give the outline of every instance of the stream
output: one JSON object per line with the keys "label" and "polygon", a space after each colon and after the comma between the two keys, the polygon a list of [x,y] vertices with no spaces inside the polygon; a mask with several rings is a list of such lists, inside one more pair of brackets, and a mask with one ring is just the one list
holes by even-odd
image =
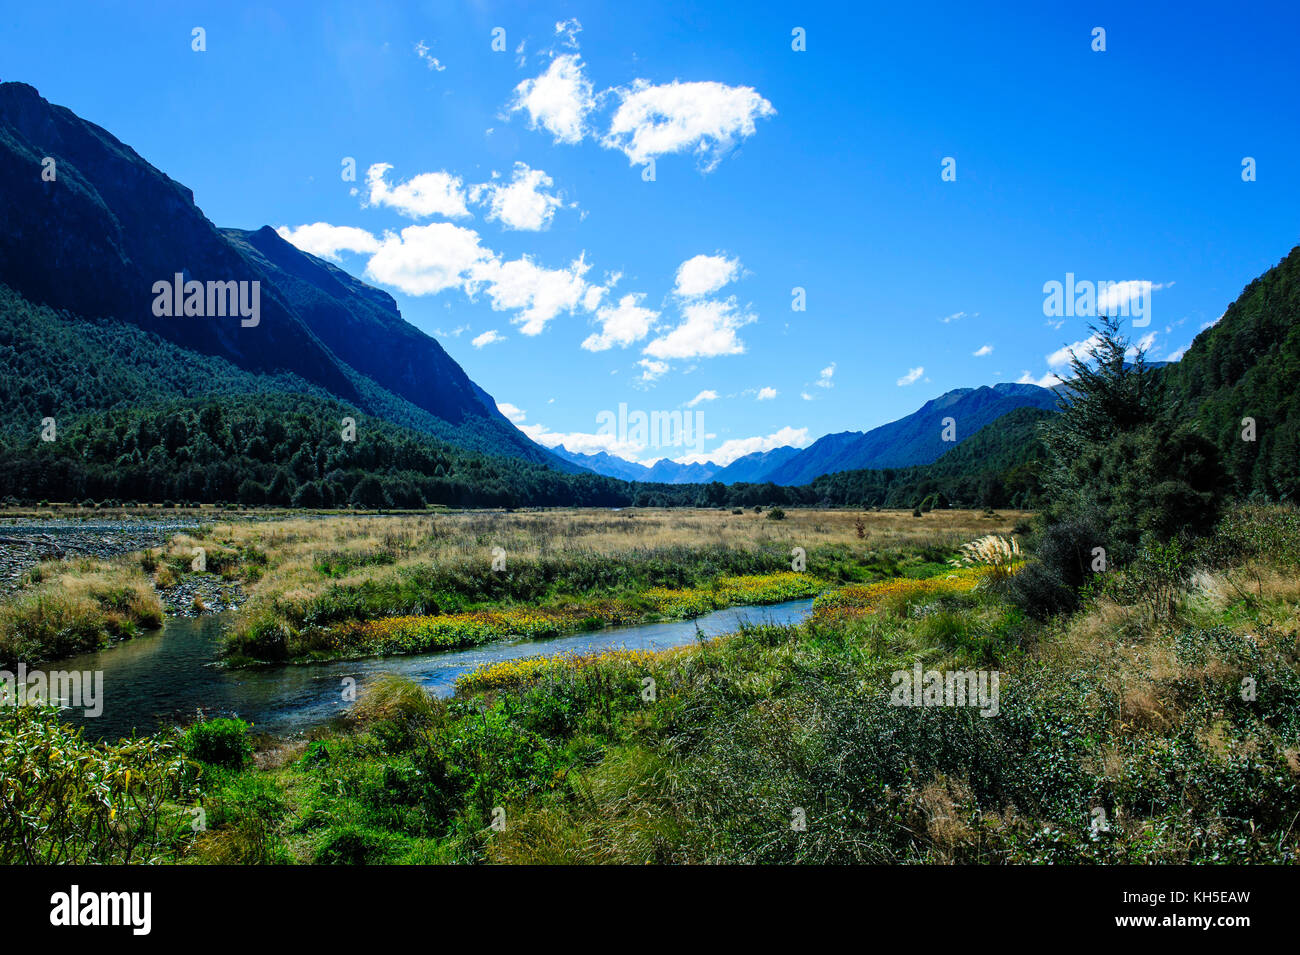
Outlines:
{"label": "stream", "polygon": [[461,650],[362,660],[289,665],[230,671],[216,665],[221,634],[232,621],[231,613],[191,618],[168,617],[162,629],[100,651],[80,655],[49,665],[51,670],[104,672],[102,714],[88,718],[81,709],[64,709],[64,718],[83,727],[88,736],[107,740],[151,731],[181,721],[190,721],[201,708],[204,717],[237,716],[253,724],[255,732],[285,737],[342,716],[351,705],[343,699],[344,678],[355,678],[359,690],[370,679],[382,674],[398,674],[412,678],[438,696],[452,696],[456,677],[483,664],[507,659],[620,649],[660,650],[694,643],[699,639],[736,631],[742,623],[798,624],[810,614],[813,601],[805,599],[771,605],[728,608],[691,620],[616,627],[544,639],[510,639]]}

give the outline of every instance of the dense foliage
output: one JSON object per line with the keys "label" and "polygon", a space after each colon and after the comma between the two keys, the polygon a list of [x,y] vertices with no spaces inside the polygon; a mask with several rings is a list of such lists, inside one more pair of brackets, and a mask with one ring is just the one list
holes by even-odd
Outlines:
{"label": "dense foliage", "polygon": [[[1275,267],[1250,283],[1213,326],[1202,331],[1180,361],[1161,370],[1173,398],[1183,403],[1184,413],[1201,422],[1203,432],[1221,449],[1238,494],[1278,500],[1295,500],[1300,494],[1300,390],[1295,386],[1300,379],[1300,246],[1292,251]],[[1247,418],[1254,420],[1253,436],[1248,429]]]}
{"label": "dense foliage", "polygon": [[[36,432],[10,446],[0,467],[0,487],[19,499],[228,503],[311,507],[422,508],[428,504],[510,506],[526,503],[616,505],[628,501],[624,483],[594,475],[569,475],[521,459],[480,455],[359,413],[334,401],[302,395],[265,394],[171,401],[156,405],[86,414],[60,423],[56,441],[44,442]],[[344,418],[356,421],[355,440],[344,440]]]}

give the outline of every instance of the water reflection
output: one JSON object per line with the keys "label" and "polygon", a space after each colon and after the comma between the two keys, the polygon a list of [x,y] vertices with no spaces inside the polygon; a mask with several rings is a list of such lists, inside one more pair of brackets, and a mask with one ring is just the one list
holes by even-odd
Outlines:
{"label": "water reflection", "polygon": [[739,607],[718,611],[695,620],[622,627],[549,639],[504,641],[469,649],[414,656],[233,671],[214,666],[220,633],[230,622],[229,615],[168,619],[164,629],[104,651],[81,655],[56,664],[59,670],[104,670],[104,708],[101,716],[88,720],[77,710],[65,710],[65,718],[82,725],[90,736],[112,738],[153,731],[175,721],[192,718],[200,707],[206,716],[236,715],[253,723],[259,731],[283,736],[331,720],[349,708],[342,698],[343,680],[352,676],[360,686],[378,674],[397,673],[413,678],[439,696],[451,696],[456,677],[482,664],[506,659],[619,648],[655,650],[675,647],[736,630],[742,622],[787,624],[802,621],[811,611],[812,600],[799,600],[763,607]]}

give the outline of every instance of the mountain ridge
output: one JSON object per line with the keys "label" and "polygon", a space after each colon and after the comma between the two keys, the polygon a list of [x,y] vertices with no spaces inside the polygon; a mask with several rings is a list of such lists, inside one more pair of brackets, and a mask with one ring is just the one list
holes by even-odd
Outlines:
{"label": "mountain ridge", "polygon": [[[287,243],[269,226],[254,230],[217,228],[194,202],[192,191],[163,173],[108,131],[45,99],[27,83],[0,82],[0,281],[30,302],[86,317],[125,321],[179,346],[259,375],[292,375],[365,412],[411,426],[472,449],[518,457],[570,472],[575,468],[529,440],[496,409],[495,403],[432,338],[403,319],[392,296]],[[176,274],[185,280],[259,283],[260,315],[256,325],[245,327],[238,317],[171,317],[154,315],[155,282],[171,282]],[[53,159],[54,181],[41,178],[45,157]],[[409,405],[430,415],[409,414]]]}
{"label": "mountain ridge", "polygon": [[[907,467],[934,462],[962,441],[1020,407],[1056,410],[1057,392],[1032,384],[1000,383],[952,389],[928,401],[913,413],[864,432],[848,431],[826,434],[804,449],[787,446],[743,456],[723,467],[713,462],[685,465],[664,458],[651,467],[602,452],[591,454],[572,452],[562,446],[554,450],[560,457],[600,474],[627,480],[680,484],[718,481],[725,484],[746,483],[771,483],[786,486],[803,486],[826,474],[855,470]],[[951,442],[943,438],[945,417],[953,417],[956,434]]]}

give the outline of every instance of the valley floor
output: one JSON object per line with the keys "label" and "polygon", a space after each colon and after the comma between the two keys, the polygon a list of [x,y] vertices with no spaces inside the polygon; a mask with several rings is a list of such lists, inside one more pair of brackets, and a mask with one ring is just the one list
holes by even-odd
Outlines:
{"label": "valley floor", "polygon": [[[480,613],[517,605],[558,608],[576,599],[643,600],[652,589],[711,594],[715,581],[800,574],[819,583],[813,617],[804,625],[746,627],[734,635],[675,650],[510,661],[463,676],[452,700],[435,700],[412,683],[391,677],[368,684],[346,724],[252,747],[244,726],[223,719],[193,725],[185,734],[97,747],[33,709],[9,716],[0,739],[0,772],[38,763],[66,782],[80,828],[52,842],[18,828],[11,806],[0,807],[0,839],[8,859],[37,861],[53,850],[69,859],[199,862],[1031,862],[1293,862],[1300,847],[1300,517],[1291,509],[1234,511],[1208,546],[1160,581],[1120,580],[1089,593],[1077,613],[1041,621],[1017,602],[1007,584],[1019,563],[951,562],[962,542],[1009,530],[1024,514],[792,512],[778,520],[750,512],[539,512],[217,525],[201,538],[252,594],[245,618],[288,629],[413,614]],[[102,765],[107,784],[96,792],[77,789],[86,765]],[[505,571],[492,571],[493,547],[505,550]],[[804,570],[789,567],[796,546],[804,551]]]}

